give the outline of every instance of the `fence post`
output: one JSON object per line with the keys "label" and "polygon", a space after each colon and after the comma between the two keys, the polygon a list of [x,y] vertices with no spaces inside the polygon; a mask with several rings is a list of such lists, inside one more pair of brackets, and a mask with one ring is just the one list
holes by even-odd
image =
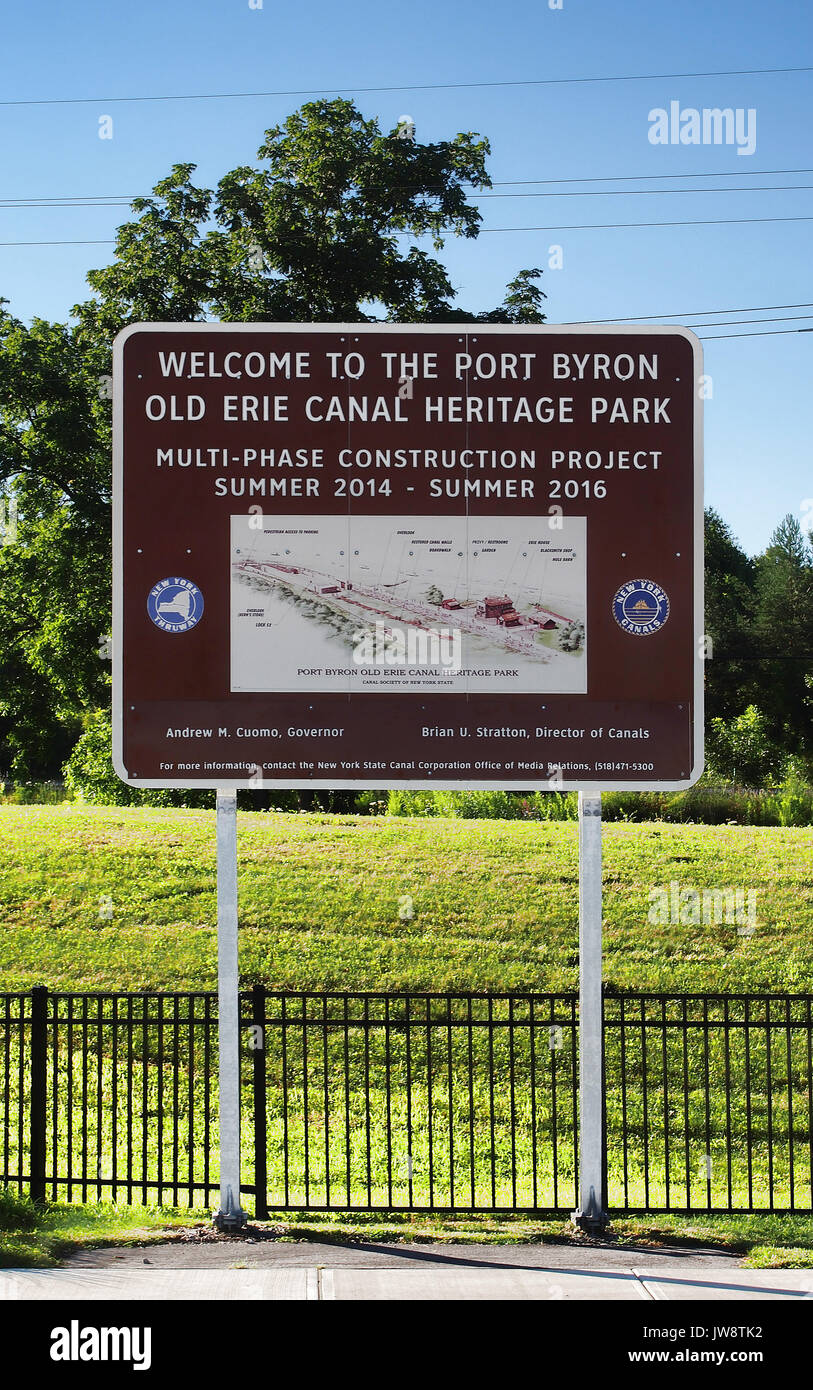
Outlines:
{"label": "fence post", "polygon": [[31,990],[31,1067],[30,1090],[30,1197],[39,1204],[44,1204],[46,1197],[46,1172],[47,1057],[48,989],[42,985]]}
{"label": "fence post", "polygon": [[264,985],[256,984],[252,990],[253,1102],[255,1219],[268,1219],[267,1193],[267,1081],[266,1058],[266,994]]}

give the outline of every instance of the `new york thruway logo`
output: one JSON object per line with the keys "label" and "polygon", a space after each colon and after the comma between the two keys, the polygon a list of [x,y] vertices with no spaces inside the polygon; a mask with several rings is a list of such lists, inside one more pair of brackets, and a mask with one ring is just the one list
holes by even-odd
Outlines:
{"label": "new york thruway logo", "polygon": [[156,626],[163,631],[171,633],[182,633],[191,629],[199,622],[204,610],[203,596],[196,584],[186,578],[170,577],[160,581],[150,590],[147,601],[148,615]]}

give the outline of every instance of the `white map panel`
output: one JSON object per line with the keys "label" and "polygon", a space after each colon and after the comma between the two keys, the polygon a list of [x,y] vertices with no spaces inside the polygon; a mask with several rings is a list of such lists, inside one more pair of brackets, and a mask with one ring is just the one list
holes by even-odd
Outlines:
{"label": "white map panel", "polygon": [[586,519],[582,517],[501,518],[386,516],[269,517],[240,515],[231,517],[231,688],[233,692],[346,691],[372,690],[501,693],[585,693],[587,689],[586,622]]}

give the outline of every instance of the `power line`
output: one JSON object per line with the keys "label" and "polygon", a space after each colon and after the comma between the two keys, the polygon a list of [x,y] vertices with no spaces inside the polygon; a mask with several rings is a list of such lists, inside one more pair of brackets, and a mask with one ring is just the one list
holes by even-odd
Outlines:
{"label": "power line", "polygon": [[[62,240],[58,241],[32,241],[0,242],[0,247],[30,246],[81,245],[113,245],[112,241]],[[761,336],[776,336],[812,332],[813,329],[794,329],[792,330],[772,330],[748,332],[742,334],[710,335],[699,335],[702,341],[712,341],[716,339]],[[616,319],[612,320],[573,321],[560,325],[548,324],[549,327],[564,326],[579,326],[580,322],[597,324],[602,323],[629,322],[629,320]],[[724,326],[721,324],[694,325],[705,327]],[[778,319],[775,320],[754,320],[751,322],[783,321]],[[809,318],[813,316],[798,316],[802,318]],[[726,312],[721,310],[705,312]],[[654,318],[668,316],[650,316]]]}
{"label": "power line", "polygon": [[36,204],[45,202],[58,204],[80,201],[88,201],[92,203],[107,202],[112,201],[129,203],[144,195],[139,194],[133,195],[32,195],[27,197],[0,199],[0,204],[8,204],[27,203]]}
{"label": "power line", "polygon": [[[478,234],[491,233],[515,233],[547,231],[618,229],[695,226],[808,222],[813,221],[813,216],[784,216],[780,217],[734,219],[730,218],[703,220],[697,219],[670,221],[613,223],[609,224],[553,224],[516,227],[478,227]],[[88,240],[42,240],[1,241],[0,246],[19,246],[115,244],[114,239],[92,239]],[[414,236],[409,232],[397,232],[398,236]]]}
{"label": "power line", "polygon": [[716,177],[724,178],[813,173],[811,168],[792,169],[717,171],[710,171],[706,173],[682,173],[621,176],[604,176],[576,177],[565,179],[498,180],[492,181],[492,186],[500,186],[526,184],[545,184],[641,181],[653,181],[673,178],[686,179],[698,179]]}
{"label": "power line", "polygon": [[[478,234],[491,233],[516,233],[546,231],[617,229],[694,226],[808,222],[813,221],[813,216],[786,216],[782,217],[732,219],[728,218],[705,220],[692,219],[688,220],[602,224],[554,224],[517,227],[478,227]],[[0,246],[25,246],[97,244],[114,245],[114,239],[93,239],[89,240],[58,240],[42,241],[36,240],[2,241]],[[414,236],[409,232],[397,232],[398,236]]]}
{"label": "power line", "polygon": [[297,89],[245,92],[170,94],[151,96],[20,99],[0,101],[0,106],[56,106],[86,104],[111,104],[180,101],[243,99],[248,98],[323,96],[327,90],[342,95],[476,89],[516,88],[595,84],[698,78],[809,73],[813,66],[673,73],[631,74],[623,75],[474,82],[407,84],[383,86]]}
{"label": "power line", "polygon": [[[789,308],[813,307],[812,303],[782,304],[763,306],[746,306],[742,308],[722,308],[717,310],[697,311],[683,311],[679,313],[647,315],[641,314],[633,316],[618,316],[614,318],[599,320],[595,319],[588,321],[597,324],[626,322],[637,320],[644,320],[649,321],[674,317],[685,318],[700,315],[706,316],[714,314],[727,313],[738,313],[765,312],[778,309]],[[587,321],[570,321],[566,326],[574,326],[579,322]],[[709,324],[705,326],[711,327],[715,324]]]}
{"label": "power line", "polygon": [[0,200],[0,210],[36,210],[78,208],[100,209],[122,207],[126,207],[130,205],[129,201],[76,200],[66,199],[52,201],[43,199],[34,201],[18,200],[14,201],[6,200]]}
{"label": "power line", "polygon": [[[813,217],[796,216],[792,217],[760,218],[729,218],[706,220],[696,220],[618,223],[610,224],[556,224],[519,227],[482,227],[478,229],[479,233],[494,232],[522,232],[630,228],[723,225],[758,223],[804,222],[813,221]],[[409,235],[407,232],[399,235]]]}
{"label": "power line", "polygon": [[[653,181],[675,179],[696,179],[793,175],[813,173],[813,168],[796,168],[792,169],[765,169],[761,170],[711,171],[707,173],[684,173],[610,176],[575,177],[563,179],[494,180],[490,187],[512,187],[524,185],[556,185],[578,183]],[[119,194],[101,195],[32,195],[28,197],[0,199],[0,206],[50,204],[59,205],[80,202],[92,205],[117,205],[130,204],[138,198],[148,198],[153,196],[153,190],[147,194],[123,195]],[[722,188],[718,190],[701,189],[695,191],[757,191],[757,189],[740,189]],[[766,191],[776,191],[778,186],[770,186]],[[472,186],[466,180],[464,186]],[[482,194],[483,197],[496,195]],[[665,190],[671,192],[684,190]]]}
{"label": "power line", "polygon": [[[744,192],[809,191],[813,189],[812,185],[779,185],[746,187],[678,188],[601,190],[578,190],[570,192],[529,192],[475,193],[467,195],[474,201],[498,198],[566,198],[631,196],[638,197],[650,195],[667,196],[674,194],[692,195],[712,193],[725,194]],[[36,210],[56,208],[112,208],[129,206],[132,200],[100,198],[9,200],[0,199],[0,210]]]}
{"label": "power line", "polygon": [[[795,321],[804,321],[813,319],[812,315],[784,315],[767,318],[740,318],[729,320],[719,320],[715,322],[688,322],[688,316],[670,316],[680,318],[680,325],[665,325],[666,327],[679,326],[694,328],[700,327],[717,329],[722,326],[745,326],[743,325]],[[628,320],[620,319],[571,321],[568,325],[563,324],[560,326],[592,326],[600,323],[612,325],[631,322]],[[647,321],[645,316],[640,316],[640,321],[645,325]],[[655,318],[662,318],[667,316],[651,316]],[[724,311],[706,311],[719,313]],[[734,312],[747,312],[743,310]]]}
{"label": "power line", "polygon": [[714,327],[727,326],[781,322],[810,320],[813,315],[785,315],[776,317],[752,319],[743,318],[731,320],[720,320],[715,323],[688,323],[684,326],[693,327]]}
{"label": "power line", "polygon": [[50,246],[73,245],[115,245],[114,239],[94,240],[81,240],[22,241],[10,241],[0,242],[0,247],[31,246]]}
{"label": "power line", "polygon": [[811,189],[813,185],[792,185],[788,186],[772,185],[773,186],[680,188],[601,190],[579,190],[571,192],[557,192],[477,193],[466,195],[476,200],[492,198],[564,198],[581,197],[636,196],[682,194],[698,195],[708,193],[721,193],[728,194],[741,192],[786,191],[805,191]]}
{"label": "power line", "polygon": [[[716,335],[701,335],[701,341],[711,341],[724,338],[738,338],[760,336],[779,336],[783,335],[805,333],[813,331],[812,329],[795,329],[793,330],[766,330],[764,333],[756,331],[739,334]],[[716,325],[706,325],[711,327]]]}

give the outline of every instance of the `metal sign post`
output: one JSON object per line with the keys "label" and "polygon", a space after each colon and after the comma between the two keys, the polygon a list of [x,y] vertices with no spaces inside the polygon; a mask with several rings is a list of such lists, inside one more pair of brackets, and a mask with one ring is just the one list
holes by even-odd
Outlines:
{"label": "metal sign post", "polygon": [[216,1227],[223,1231],[237,1231],[246,1224],[247,1217],[240,1204],[240,1092],[237,857],[236,823],[237,791],[217,789],[216,798],[218,967],[219,1094],[220,1170],[220,1206],[214,1217]]}
{"label": "metal sign post", "polygon": [[592,1233],[600,1232],[606,1225],[606,1195],[604,1189],[604,1111],[602,963],[602,886],[601,795],[578,793],[579,844],[579,950],[580,972],[579,1023],[580,1162],[579,1167],[579,1207],[573,1214],[574,1221],[583,1229]]}

